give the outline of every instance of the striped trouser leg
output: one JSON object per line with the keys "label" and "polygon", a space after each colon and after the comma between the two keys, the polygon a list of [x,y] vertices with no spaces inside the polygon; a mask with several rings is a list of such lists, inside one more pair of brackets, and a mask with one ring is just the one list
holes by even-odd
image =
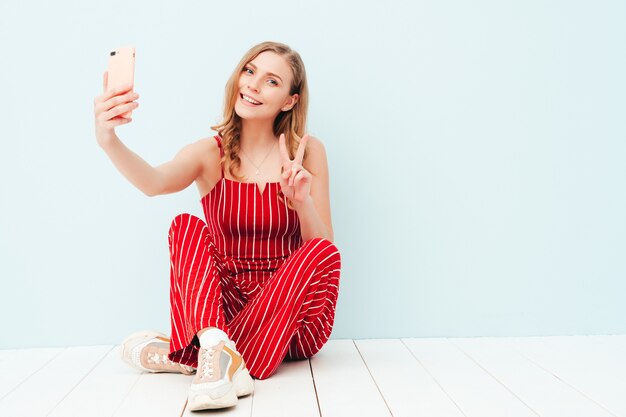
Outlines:
{"label": "striped trouser leg", "polygon": [[323,238],[314,238],[305,242],[286,259],[267,281],[259,292],[228,324],[231,338],[236,342],[237,349],[243,356],[250,374],[259,379],[265,379],[273,374],[286,356],[293,359],[310,357],[317,353],[330,336],[333,325],[338,289],[341,263],[339,251],[333,243]]}
{"label": "striped trouser leg", "polygon": [[197,368],[197,356],[199,344],[196,335],[197,331],[206,327],[218,327],[228,333],[221,303],[221,291],[220,276],[212,250],[213,242],[204,221],[198,217],[187,213],[176,215],[171,224],[168,236],[170,252],[170,311],[171,333],[169,359]]}

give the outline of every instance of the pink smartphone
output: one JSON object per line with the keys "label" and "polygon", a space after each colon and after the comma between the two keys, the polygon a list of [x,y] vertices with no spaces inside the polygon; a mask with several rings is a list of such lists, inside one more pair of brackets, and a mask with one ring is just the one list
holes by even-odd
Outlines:
{"label": "pink smartphone", "polygon": [[[108,63],[107,78],[107,90],[120,87],[129,84],[133,86],[129,91],[133,91],[134,85],[135,51],[135,47],[126,47],[116,48],[110,52]],[[120,117],[127,118],[131,117],[132,110],[119,115]]]}

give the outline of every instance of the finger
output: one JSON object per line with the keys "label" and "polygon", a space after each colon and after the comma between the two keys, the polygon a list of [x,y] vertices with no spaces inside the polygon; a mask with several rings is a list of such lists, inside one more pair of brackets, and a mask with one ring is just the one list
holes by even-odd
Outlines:
{"label": "finger", "polygon": [[133,98],[124,97],[116,101],[115,100],[111,101],[110,100],[115,97],[120,95],[125,92],[133,93],[130,91],[128,85],[123,87],[108,90],[96,98],[96,101],[102,103],[106,103],[107,110],[117,104],[122,102],[131,100]]}
{"label": "finger", "polygon": [[292,165],[292,167],[287,171],[289,172],[288,183],[289,186],[292,186],[293,184],[292,180],[295,174],[294,172],[295,166],[296,165]]}
{"label": "finger", "polygon": [[287,151],[285,136],[282,132],[279,138],[279,149],[281,157],[284,163],[291,161],[288,150]]}
{"label": "finger", "polygon": [[104,105],[104,110],[109,110],[114,107],[121,104],[126,103],[132,102],[138,98],[139,98],[139,94],[133,91],[129,91],[123,95],[116,96],[106,101]]}
{"label": "finger", "polygon": [[132,118],[127,118],[117,117],[113,119],[110,119],[112,120],[106,122],[105,125],[106,126],[110,128],[114,128],[121,125],[130,123],[132,120]]}
{"label": "finger", "polygon": [[106,120],[110,120],[115,118],[115,117],[128,111],[136,109],[140,104],[136,102],[126,103],[127,104],[117,106],[108,110],[107,112],[103,113],[102,117]]}
{"label": "finger", "polygon": [[301,182],[305,183],[308,181],[308,177],[306,171],[303,169],[298,172],[294,179],[294,184],[300,183]]}
{"label": "finger", "polygon": [[294,161],[299,164],[302,164],[305,150],[306,144],[308,140],[309,136],[308,134],[305,134],[300,141]]}
{"label": "finger", "polygon": [[95,102],[103,102],[106,100],[105,95],[107,92],[108,75],[108,71],[105,71],[103,74],[103,92],[100,96],[96,97]]}
{"label": "finger", "polygon": [[111,88],[106,91],[105,92],[102,96],[102,101],[105,101],[117,95],[120,95],[124,93],[130,92],[133,86],[131,84],[127,84],[115,88]]}
{"label": "finger", "polygon": [[293,186],[295,177],[301,169],[301,167],[296,165],[295,164],[292,168],[291,173],[289,180],[289,185],[292,186]]}

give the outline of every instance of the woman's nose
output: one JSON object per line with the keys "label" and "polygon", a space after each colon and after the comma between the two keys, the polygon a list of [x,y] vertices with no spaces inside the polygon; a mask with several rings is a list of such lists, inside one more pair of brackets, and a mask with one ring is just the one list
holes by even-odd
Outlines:
{"label": "woman's nose", "polygon": [[259,81],[255,80],[251,81],[250,80],[249,88],[258,93],[260,91],[258,86],[257,85]]}

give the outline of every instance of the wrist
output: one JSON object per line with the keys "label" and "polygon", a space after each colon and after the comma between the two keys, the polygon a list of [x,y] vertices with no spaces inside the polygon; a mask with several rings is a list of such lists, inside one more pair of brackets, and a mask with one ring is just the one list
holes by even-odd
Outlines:
{"label": "wrist", "polygon": [[97,136],[97,142],[100,147],[104,150],[106,151],[109,147],[113,146],[116,142],[119,142],[119,139],[115,133],[110,134],[106,135],[101,135]]}
{"label": "wrist", "polygon": [[295,211],[300,211],[308,209],[308,208],[313,206],[313,200],[311,196],[307,195],[303,201],[298,203],[292,201],[292,207],[293,205]]}

